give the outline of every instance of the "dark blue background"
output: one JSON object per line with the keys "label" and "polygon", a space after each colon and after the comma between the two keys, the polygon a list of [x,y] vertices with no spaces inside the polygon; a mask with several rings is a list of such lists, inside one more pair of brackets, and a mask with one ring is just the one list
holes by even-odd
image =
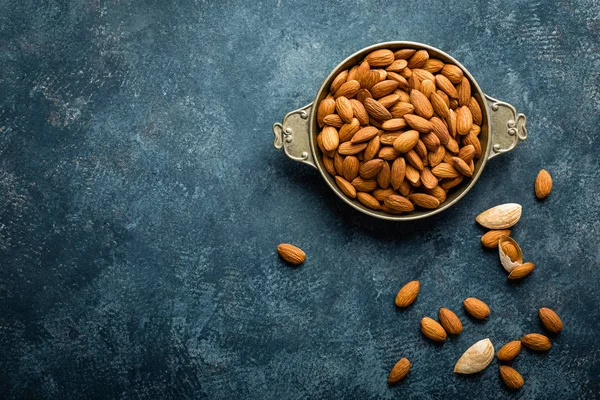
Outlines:
{"label": "dark blue background", "polygon": [[[596,0],[534,1],[304,1],[17,1],[1,0],[0,11],[0,394],[9,398],[215,398],[340,398],[506,398],[591,399],[600,393],[599,240],[600,5]],[[405,224],[384,222],[362,215],[334,196],[315,169],[290,161],[273,149],[271,126],[287,112],[311,102],[323,79],[340,60],[365,46],[389,40],[415,40],[439,47],[465,64],[487,94],[513,104],[528,117],[529,138],[510,153],[490,161],[475,188],[452,209],[421,222]],[[477,377],[458,377],[451,372],[456,359],[475,341],[489,336],[497,347],[530,331],[542,331],[536,312],[542,306],[554,308],[566,325],[547,354],[521,353],[513,364],[524,375],[525,385],[517,395],[506,391],[499,380],[497,361]],[[482,210],[502,202],[519,202],[525,211],[513,234],[537,270],[521,283],[509,284],[494,252],[482,251],[474,216]],[[454,309],[464,322],[464,333],[438,346],[423,338],[418,327],[421,316],[435,316],[440,306]],[[281,263],[275,251],[280,242],[294,242],[308,253],[307,263],[295,270]],[[395,310],[393,302],[397,289],[413,278],[421,281],[421,295],[408,311]],[[486,300],[493,312],[488,322],[477,323],[466,317],[460,303],[470,295]],[[389,389],[385,377],[399,357],[408,357],[414,365],[405,383]],[[533,193],[534,178],[542,167],[554,176],[554,191],[545,202],[537,202]]]}

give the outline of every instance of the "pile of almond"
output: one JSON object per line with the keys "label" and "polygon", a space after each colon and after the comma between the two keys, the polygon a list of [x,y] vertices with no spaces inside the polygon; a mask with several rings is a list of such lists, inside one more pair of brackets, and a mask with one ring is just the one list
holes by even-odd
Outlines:
{"label": "pile of almond", "polygon": [[369,53],[361,63],[339,73],[332,82],[329,94],[318,104],[317,119],[321,131],[317,137],[324,167],[333,176],[341,191],[347,196],[372,209],[397,214],[413,211],[415,206],[427,209],[437,208],[445,201],[448,191],[473,176],[475,169],[474,161],[482,156],[482,148],[478,136],[481,132],[482,116],[481,106],[472,95],[470,82],[459,67],[431,57],[427,50],[403,49],[394,52],[386,48]]}

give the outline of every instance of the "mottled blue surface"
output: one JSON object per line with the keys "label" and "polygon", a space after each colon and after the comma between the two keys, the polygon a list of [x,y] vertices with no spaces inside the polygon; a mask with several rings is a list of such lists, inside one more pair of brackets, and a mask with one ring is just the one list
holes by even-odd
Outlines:
{"label": "mottled blue surface", "polygon": [[[0,398],[113,398],[136,399],[205,398],[283,399],[468,398],[587,399],[600,398],[600,264],[599,218],[600,5],[597,0],[534,1],[500,0],[294,2],[288,1],[3,1],[0,9]],[[450,53],[468,67],[486,93],[511,103],[528,116],[529,139],[512,152],[490,162],[474,189],[452,209],[420,223],[404,224],[379,221],[356,212],[332,194],[316,170],[289,160],[273,149],[271,125],[289,111],[310,102],[324,78],[339,61],[364,46],[388,40],[412,40],[430,44]],[[475,341],[489,336],[497,347],[530,331],[542,331],[536,312],[541,305],[556,309],[566,325],[547,354],[520,353],[514,364],[527,382],[521,391],[512,395],[499,382],[497,361],[476,377],[458,377],[451,372],[456,359]],[[525,213],[513,233],[537,270],[522,283],[508,284],[494,252],[482,251],[474,215],[503,201],[522,203]],[[464,323],[464,333],[438,346],[419,334],[419,318],[436,315],[440,306],[455,310]],[[294,242],[308,253],[307,263],[296,269],[283,265],[274,250],[280,242]],[[398,311],[392,303],[398,288],[413,278],[421,281],[421,294],[410,310]],[[468,295],[484,299],[493,310],[488,322],[478,323],[467,318],[460,304]],[[545,202],[535,201],[532,182],[541,167],[553,174],[555,190]],[[414,366],[405,382],[391,389],[385,384],[388,371],[400,357],[408,357]]]}

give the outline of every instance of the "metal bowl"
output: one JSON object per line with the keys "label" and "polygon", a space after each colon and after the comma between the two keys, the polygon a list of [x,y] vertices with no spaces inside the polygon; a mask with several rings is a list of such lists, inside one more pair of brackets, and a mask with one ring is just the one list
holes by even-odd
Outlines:
{"label": "metal bowl", "polygon": [[[274,146],[278,149],[283,149],[288,158],[308,164],[318,169],[325,181],[340,198],[351,206],[364,213],[377,218],[396,221],[405,221],[421,219],[440,213],[457,203],[477,182],[488,160],[498,155],[513,149],[519,141],[527,139],[526,116],[518,113],[513,106],[484,94],[477,82],[465,67],[455,59],[437,48],[422,43],[397,41],[381,43],[361,49],[340,63],[323,82],[313,102],[299,109],[292,111],[285,115],[282,123],[274,123],[273,130],[275,135]],[[435,209],[427,210],[416,209],[410,213],[395,215],[367,208],[356,200],[345,196],[337,186],[333,177],[327,173],[322,162],[321,152],[316,143],[316,139],[319,129],[317,122],[317,105],[327,94],[332,81],[341,71],[357,64],[370,52],[384,48],[394,50],[405,48],[426,49],[431,56],[460,67],[471,84],[472,95],[479,102],[483,116],[481,130],[479,137],[483,152],[482,157],[476,162],[473,177],[450,191],[445,202]]]}

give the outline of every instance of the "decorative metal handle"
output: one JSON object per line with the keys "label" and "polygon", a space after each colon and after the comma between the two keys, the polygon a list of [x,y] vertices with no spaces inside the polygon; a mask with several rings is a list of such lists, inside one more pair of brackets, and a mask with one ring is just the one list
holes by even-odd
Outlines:
{"label": "decorative metal handle", "polygon": [[316,168],[315,162],[310,147],[310,120],[309,118],[313,103],[311,103],[301,108],[293,111],[285,115],[282,123],[274,123],[273,130],[275,137],[273,146],[277,149],[283,149],[286,156],[293,160],[305,163]]}
{"label": "decorative metal handle", "polygon": [[510,151],[515,148],[519,140],[523,140],[527,139],[526,116],[521,113],[517,113],[516,109],[511,105],[493,98],[489,96],[485,95],[491,122],[490,131],[490,139],[492,142],[492,149],[488,159],[490,159],[500,154]]}

